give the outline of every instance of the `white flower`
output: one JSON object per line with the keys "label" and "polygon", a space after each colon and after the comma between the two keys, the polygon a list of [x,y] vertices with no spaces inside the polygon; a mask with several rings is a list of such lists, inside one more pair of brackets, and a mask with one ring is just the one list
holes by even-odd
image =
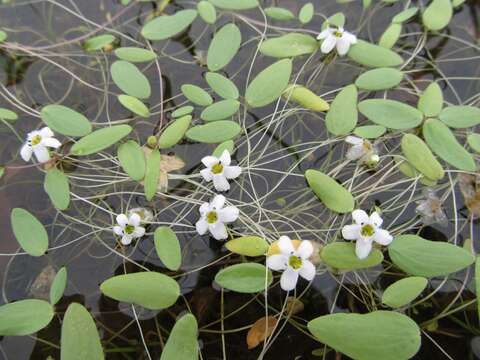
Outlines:
{"label": "white flower", "polygon": [[230,185],[227,179],[233,179],[237,177],[241,174],[241,168],[238,166],[230,166],[231,160],[229,151],[225,149],[220,158],[213,156],[208,156],[204,157],[201,161],[207,168],[200,171],[203,178],[208,182],[213,181],[214,186],[217,191],[226,191],[230,189]]}
{"label": "white flower", "polygon": [[128,217],[124,214],[120,214],[116,217],[117,225],[113,227],[113,230],[116,235],[122,236],[121,241],[122,245],[129,245],[132,241],[134,239],[142,237],[145,233],[145,228],[141,226],[141,219],[139,214],[133,213]]}
{"label": "white flower", "polygon": [[31,158],[33,153],[34,153],[39,163],[43,163],[50,160],[50,155],[47,147],[55,148],[59,148],[61,145],[60,141],[54,138],[54,134],[48,127],[44,127],[44,128],[30,132],[27,136],[27,140],[20,150],[20,154],[23,160],[28,162]]}
{"label": "white flower", "polygon": [[380,158],[377,153],[377,150],[373,144],[368,140],[353,136],[346,136],[345,142],[352,145],[348,151],[347,150],[346,158],[352,161],[359,160],[361,164],[366,166],[373,167],[378,163]]}
{"label": "white flower", "polygon": [[268,256],[266,262],[267,267],[275,271],[283,271],[280,281],[281,288],[286,291],[293,290],[296,286],[299,275],[308,281],[310,281],[314,278],[316,271],[315,267],[309,259],[313,252],[313,246],[311,242],[307,240],[301,242],[296,250],[291,240],[288,236],[281,236],[277,243],[281,253]]}
{"label": "white flower", "polygon": [[204,235],[208,230],[215,239],[219,240],[223,240],[228,238],[227,230],[225,224],[233,222],[239,217],[239,210],[234,206],[230,206],[224,207],[226,198],[222,195],[216,195],[210,203],[206,202],[202,204],[199,210],[201,216],[196,225],[196,230],[200,235]]}
{"label": "white flower", "polygon": [[348,51],[351,45],[357,42],[356,36],[346,31],[342,27],[336,28],[332,28],[328,27],[320,33],[317,37],[318,40],[324,39],[321,45],[321,52],[326,54],[331,52],[335,46],[337,50],[337,53],[341,56],[345,55]]}
{"label": "white flower", "polygon": [[423,224],[428,225],[435,223],[438,223],[443,226],[447,225],[448,219],[445,213],[442,208],[442,200],[436,196],[436,192],[431,189],[425,189],[424,192],[425,199],[419,202],[416,208],[416,212],[421,215]]}
{"label": "white flower", "polygon": [[353,210],[352,215],[355,224],[351,225],[347,225],[343,227],[342,232],[343,237],[348,240],[356,240],[356,254],[359,259],[363,259],[368,256],[372,249],[372,243],[374,241],[382,245],[389,245],[393,239],[387,230],[381,229],[383,221],[379,214],[377,212],[373,212],[370,216],[363,210]]}

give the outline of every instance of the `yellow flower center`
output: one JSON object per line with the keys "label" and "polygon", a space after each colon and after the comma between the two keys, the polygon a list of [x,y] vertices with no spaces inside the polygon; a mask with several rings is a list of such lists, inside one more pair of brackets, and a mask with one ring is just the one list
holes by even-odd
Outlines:
{"label": "yellow flower center", "polygon": [[134,226],[130,225],[126,225],[124,230],[126,234],[132,234],[134,232],[135,228]]}
{"label": "yellow flower center", "polygon": [[218,218],[217,215],[218,214],[214,211],[212,211],[208,213],[206,217],[208,223],[212,224],[216,222]]}
{"label": "yellow flower center", "polygon": [[216,164],[212,166],[212,173],[214,174],[218,174],[222,173],[223,169],[224,168],[222,164],[218,163],[220,164]]}
{"label": "yellow flower center", "polygon": [[364,237],[370,237],[374,235],[375,231],[372,225],[368,224],[366,225],[364,225],[361,230],[361,235]]}
{"label": "yellow flower center", "polygon": [[41,142],[42,138],[40,135],[35,135],[31,140],[31,144],[33,145],[37,145]]}
{"label": "yellow flower center", "polygon": [[289,257],[289,266],[295,270],[297,270],[301,268],[302,264],[302,260],[300,257],[293,255]]}
{"label": "yellow flower center", "polygon": [[338,30],[337,30],[332,34],[336,37],[339,38],[343,36],[343,32],[342,32]]}

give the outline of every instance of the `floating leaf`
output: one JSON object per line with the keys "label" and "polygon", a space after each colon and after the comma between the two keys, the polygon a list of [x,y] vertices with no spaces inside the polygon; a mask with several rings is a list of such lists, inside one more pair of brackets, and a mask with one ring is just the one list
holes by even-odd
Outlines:
{"label": "floating leaf", "polygon": [[107,34],[103,34],[105,35],[99,35],[86,40],[83,45],[83,48],[87,51],[94,51],[102,49],[106,46],[109,45],[115,41],[115,37],[113,35]]}
{"label": "floating leaf", "polygon": [[7,38],[8,36],[6,32],[1,30],[0,31],[0,43],[4,42]]}
{"label": "floating leaf", "polygon": [[445,276],[463,269],[472,264],[475,260],[472,254],[468,251],[462,248],[449,243],[437,241],[429,241],[415,235],[402,235],[395,238],[388,248],[389,254],[394,264],[407,273],[412,275],[428,277]]}
{"label": "floating leaf", "polygon": [[386,132],[386,128],[384,126],[374,125],[368,125],[364,126],[356,127],[353,133],[358,136],[362,138],[371,139],[375,139],[381,136]]}
{"label": "floating leaf", "polygon": [[145,157],[141,147],[137,142],[132,140],[129,140],[121,144],[118,148],[117,155],[120,163],[123,169],[133,180],[138,181],[142,180],[145,175]]}
{"label": "floating leaf", "polygon": [[43,107],[40,114],[43,122],[53,131],[68,136],[84,136],[88,134],[92,131],[92,126],[88,119],[82,114],[70,108],[60,105],[48,105]]}
{"label": "floating leaf", "polygon": [[233,154],[234,150],[234,143],[232,140],[228,140],[224,142],[223,142],[217,146],[212,154],[214,156],[219,158],[222,154],[223,154],[224,150],[228,150],[230,154]]}
{"label": "floating leaf", "polygon": [[175,303],[180,294],[180,288],[176,281],[166,275],[156,272],[151,271],[149,272],[140,272],[115,276],[104,281],[100,286],[102,293],[107,296],[116,300],[139,305],[151,310],[158,310],[167,308]]}
{"label": "floating leaf", "polygon": [[411,7],[399,13],[393,17],[392,22],[395,23],[403,23],[409,20],[414,17],[417,13],[418,12],[418,8],[416,7]]}
{"label": "floating leaf", "polygon": [[418,137],[412,134],[405,134],[401,141],[401,145],[402,151],[410,164],[414,166],[417,170],[428,178],[436,181],[444,177],[444,171],[440,163],[436,159],[426,144]]}
{"label": "floating leaf", "polygon": [[314,5],[310,2],[311,3],[306,3],[300,10],[298,17],[299,17],[299,21],[303,24],[305,24],[309,23],[312,19],[314,15]]}
{"label": "floating leaf", "polygon": [[448,163],[458,169],[466,171],[476,171],[476,165],[472,155],[462,147],[455,137],[451,130],[446,125],[440,121],[435,119],[428,119],[424,122],[423,129],[423,134],[426,142],[435,154]]}
{"label": "floating leaf", "polygon": [[471,148],[477,152],[480,153],[480,134],[473,133],[473,134],[468,135],[467,140],[468,143]]}
{"label": "floating leaf", "polygon": [[121,60],[113,62],[110,69],[112,78],[114,82],[122,91],[131,96],[143,99],[150,97],[151,93],[150,85],[148,79],[139,70],[135,65],[129,62]]}
{"label": "floating leaf", "polygon": [[402,25],[397,23],[393,23],[389,25],[389,26],[382,35],[379,41],[379,46],[380,46],[387,49],[391,49],[399,39],[402,29]]}
{"label": "floating leaf", "polygon": [[342,12],[338,12],[332,15],[323,22],[322,25],[321,29],[323,30],[327,28],[329,26],[331,26],[339,28],[343,28],[345,24],[346,19],[344,14]]}
{"label": "floating leaf", "polygon": [[215,7],[209,2],[205,0],[201,0],[197,5],[197,9],[198,13],[200,16],[206,23],[210,24],[214,24],[216,20],[217,16]]}
{"label": "floating leaf", "polygon": [[406,176],[410,178],[417,179],[415,178],[420,177],[420,182],[425,185],[432,187],[436,185],[437,181],[426,178],[426,177],[418,172],[417,171],[408,161],[400,160],[402,159],[395,158],[395,161],[397,165],[400,172]]}
{"label": "floating leaf", "polygon": [[348,271],[372,267],[380,264],[383,260],[383,255],[381,251],[375,248],[370,253],[367,258],[363,259],[358,258],[355,253],[355,243],[339,242],[335,242],[327,245],[321,250],[320,256],[325,263],[332,268],[341,270]]}
{"label": "floating leaf", "polygon": [[42,256],[48,248],[48,235],[43,225],[36,217],[26,210],[21,208],[14,208],[11,212],[11,223],[14,234],[22,249],[32,256]]}
{"label": "floating leaf", "polygon": [[52,305],[46,301],[35,299],[27,299],[5,304],[0,306],[0,336],[23,336],[33,334],[47,326],[54,316],[54,311]]}
{"label": "floating leaf", "polygon": [[172,15],[162,15],[150,21],[142,28],[141,32],[142,36],[149,40],[164,40],[172,37],[184,31],[188,27],[190,26],[197,16],[197,11],[192,9],[182,10],[177,12]]}
{"label": "floating leaf", "polygon": [[258,0],[209,0],[212,4],[219,8],[223,9],[232,10],[244,10],[251,9],[259,6],[258,5]]}
{"label": "floating leaf", "polygon": [[339,92],[331,104],[325,120],[328,131],[333,134],[338,136],[341,135],[345,135],[351,132],[357,124],[358,118],[357,102],[358,94],[356,86],[352,84],[345,87]]}
{"label": "floating leaf", "polygon": [[18,119],[18,115],[14,112],[8,109],[2,108],[0,108],[0,119],[12,121],[16,121]]}
{"label": "floating leaf", "polygon": [[439,119],[448,126],[454,128],[466,128],[475,126],[480,124],[480,109],[476,107],[470,106],[451,106],[444,109],[439,115]]}
{"label": "floating leaf", "polygon": [[241,43],[241,33],[238,27],[235,24],[231,23],[222,27],[214,36],[210,44],[207,55],[207,66],[210,71],[217,71],[225,67],[233,58],[239,50]]}
{"label": "floating leaf", "polygon": [[61,332],[61,352],[60,356],[62,360],[78,360],[82,359],[97,360],[103,360],[104,356],[98,332],[95,323],[90,314],[83,305],[76,303],[71,303],[67,309],[63,320]]}
{"label": "floating leaf", "polygon": [[184,360],[198,360],[198,350],[199,346],[197,338],[198,336],[198,326],[195,317],[191,314],[185,314],[177,320],[163,349],[160,360],[175,360],[179,359]]}
{"label": "floating leaf", "polygon": [[442,110],[443,104],[443,94],[441,89],[437,82],[432,82],[424,91],[419,98],[418,105],[418,109],[423,112],[426,117],[435,117],[439,115]]}
{"label": "floating leaf", "polygon": [[169,270],[176,271],[180,268],[182,258],[180,244],[175,232],[168,227],[164,226],[156,228],[154,235],[154,240],[156,252],[160,259]]}
{"label": "floating leaf", "polygon": [[310,35],[298,33],[292,33],[275,38],[269,39],[263,42],[260,47],[260,52],[265,55],[280,58],[300,56],[313,53],[318,50],[319,46],[318,41]]}
{"label": "floating leaf", "polygon": [[57,273],[54,279],[50,289],[50,303],[53,305],[57,304],[63,295],[66,287],[67,281],[67,271],[65,267],[62,267]]}
{"label": "floating leaf", "polygon": [[419,126],[423,119],[422,113],[418,110],[409,105],[394,100],[382,99],[370,99],[362,101],[358,104],[358,109],[362,114],[373,122],[391,129],[402,130],[413,128]]}
{"label": "floating leaf", "polygon": [[278,320],[272,316],[263,317],[256,321],[253,325],[249,330],[247,334],[246,342],[247,342],[248,349],[252,349],[264,342],[264,340],[270,336],[275,328],[277,324]]}
{"label": "floating leaf", "polygon": [[122,60],[133,62],[148,62],[154,60],[157,56],[155,52],[150,50],[145,49],[136,47],[122,47],[115,50],[115,55]]}
{"label": "floating leaf", "polygon": [[188,115],[192,113],[194,109],[193,106],[182,106],[171,113],[171,115],[173,118],[177,118],[182,117],[186,115]]}
{"label": "floating leaf", "polygon": [[305,172],[305,177],[310,187],[327,208],[338,213],[347,213],[353,211],[354,207],[354,199],[350,192],[332,178],[325,174],[319,171],[310,169]]}
{"label": "floating leaf", "polygon": [[318,112],[329,111],[329,104],[324,100],[310,90],[303,86],[299,85],[291,85],[284,91],[284,98],[288,99],[297,103],[301,105],[303,108]]}
{"label": "floating leaf", "polygon": [[166,128],[163,131],[158,141],[159,148],[162,149],[172,147],[181,141],[185,134],[191,123],[192,117],[191,115],[185,115],[178,119],[177,119]]}
{"label": "floating leaf", "polygon": [[437,31],[442,29],[447,26],[451,19],[453,14],[453,10],[452,5],[450,0],[432,0],[430,4],[427,7],[422,15],[423,24],[428,30]]}
{"label": "floating leaf", "polygon": [[126,108],[135,114],[141,116],[145,118],[147,118],[150,116],[150,112],[146,105],[142,102],[136,98],[128,95],[123,95],[123,94],[118,96],[118,99],[121,104]]}
{"label": "floating leaf", "polygon": [[356,44],[352,45],[347,55],[349,57],[354,61],[362,65],[370,67],[395,67],[403,64],[403,59],[396,53],[389,49],[384,48],[380,46],[372,44],[362,40],[358,40]]}
{"label": "floating leaf", "polygon": [[352,314],[340,313],[321,316],[308,323],[308,329],[319,341],[351,358],[365,360],[406,360],[412,358],[419,350],[421,343],[420,330],[415,322],[407,316],[396,312],[386,311],[374,311],[367,314]]}
{"label": "floating leaf", "polygon": [[71,151],[72,154],[78,156],[83,156],[93,154],[105,149],[116,143],[122,139],[129,134],[132,130],[131,126],[127,125],[117,125],[108,127],[94,131],[94,132],[82,138],[72,146]]}
{"label": "floating leaf", "polygon": [[418,297],[422,291],[427,287],[428,281],[425,277],[408,277],[397,281],[386,288],[382,296],[382,303],[383,303],[393,308],[398,308],[408,304]]}
{"label": "floating leaf", "polygon": [[238,112],[240,104],[237,100],[227,99],[214,103],[203,110],[200,116],[201,119],[205,121],[215,121],[229,118],[233,115]]}
{"label": "floating leaf", "polygon": [[146,163],[146,167],[144,181],[144,188],[145,196],[148,201],[152,200],[152,199],[157,191],[159,181],[160,177],[160,167],[161,157],[160,153],[158,149],[154,149],[147,158]]}
{"label": "floating leaf", "polygon": [[204,143],[218,143],[226,141],[231,139],[235,137],[240,133],[241,129],[240,125],[236,122],[225,120],[217,121],[203,125],[198,125],[191,128],[185,134],[187,138],[193,141]]}
{"label": "floating leaf", "polygon": [[245,98],[248,104],[253,108],[265,106],[277,100],[282,94],[288,85],[292,69],[292,61],[289,59],[283,59],[269,66],[258,74],[251,82],[248,86],[246,91]]}
{"label": "floating leaf", "polygon": [[185,84],[181,86],[181,90],[184,96],[190,101],[197,105],[203,106],[207,106],[213,103],[213,99],[206,91],[199,87],[195,85],[189,84]]}
{"label": "floating leaf", "polygon": [[225,99],[238,99],[239,95],[238,89],[234,83],[230,80],[224,76],[217,73],[209,72],[205,74],[205,78],[208,84],[212,89],[216,93],[220,96]]}
{"label": "floating leaf", "polygon": [[295,19],[295,15],[289,10],[284,8],[278,7],[269,7],[264,9],[265,14],[269,17],[276,20],[285,21],[289,21]]}
{"label": "floating leaf", "polygon": [[378,68],[366,72],[362,74],[356,79],[355,84],[358,88],[367,90],[372,91],[384,90],[392,88],[398,85],[403,79],[403,73],[397,69],[389,68]]}
{"label": "floating leaf", "polygon": [[70,189],[69,185],[68,178],[62,171],[56,168],[53,168],[46,171],[45,179],[44,184],[44,188],[49,197],[56,209],[61,210],[65,210],[69,207],[70,201]]}
{"label": "floating leaf", "polygon": [[264,238],[257,236],[244,236],[237,238],[233,239],[225,243],[226,248],[230,251],[237,254],[254,257],[264,255],[267,251],[269,247],[268,242]]}
{"label": "floating leaf", "polygon": [[272,276],[271,271],[267,269],[264,265],[256,263],[242,263],[240,264],[233,265],[219,271],[215,277],[215,282],[219,284],[222,287],[236,292],[245,293],[254,293],[263,291],[272,283]]}

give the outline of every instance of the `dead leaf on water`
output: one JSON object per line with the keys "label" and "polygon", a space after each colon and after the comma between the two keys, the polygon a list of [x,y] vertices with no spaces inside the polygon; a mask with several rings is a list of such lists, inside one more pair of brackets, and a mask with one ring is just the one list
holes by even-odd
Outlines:
{"label": "dead leaf on water", "polygon": [[253,349],[261,343],[268,337],[271,335],[277,323],[277,319],[272,316],[263,317],[256,321],[250,329],[247,335],[247,341],[248,349]]}
{"label": "dead leaf on water", "polygon": [[37,277],[34,281],[30,288],[30,293],[34,298],[39,299],[49,300],[50,296],[50,288],[53,281],[56,275],[56,272],[53,266],[47,265]]}
{"label": "dead leaf on water", "polygon": [[463,196],[465,204],[468,209],[472,215],[475,219],[480,217],[480,176],[473,175],[460,173],[458,176],[458,181],[460,190]]}
{"label": "dead leaf on water", "polygon": [[[157,191],[160,192],[166,192],[168,189],[168,174],[171,172],[182,169],[185,165],[185,162],[180,158],[174,155],[167,155],[161,154],[160,167],[160,174],[158,186]],[[147,158],[151,153],[152,149],[144,145],[143,150]],[[143,180],[141,183],[143,186]]]}

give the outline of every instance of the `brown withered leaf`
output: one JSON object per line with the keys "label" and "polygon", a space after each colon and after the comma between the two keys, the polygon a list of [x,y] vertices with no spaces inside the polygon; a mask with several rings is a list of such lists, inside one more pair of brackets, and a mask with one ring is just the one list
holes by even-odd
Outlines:
{"label": "brown withered leaf", "polygon": [[286,306],[285,310],[286,314],[296,315],[304,310],[304,306],[303,302],[298,299],[294,297],[288,297]]}
{"label": "brown withered leaf", "polygon": [[47,265],[37,277],[34,281],[30,288],[30,294],[34,297],[38,299],[49,300],[50,287],[55,277],[56,272],[53,266]]}
{"label": "brown withered leaf", "polygon": [[465,204],[468,209],[472,215],[475,219],[480,217],[480,176],[460,173],[458,176],[458,181],[460,190],[463,196]]}
{"label": "brown withered leaf", "polygon": [[271,315],[267,317],[263,317],[256,321],[253,325],[248,332],[246,342],[247,340],[248,349],[253,349],[261,343],[268,337],[271,335],[277,323],[277,319]]}
{"label": "brown withered leaf", "polygon": [[[160,162],[160,174],[158,186],[158,192],[164,192],[168,190],[168,173],[173,171],[182,169],[185,165],[185,162],[180,158],[174,155],[168,155],[162,154]],[[152,149],[144,145],[143,150],[147,158],[151,153]],[[143,186],[143,180],[141,183]]]}

